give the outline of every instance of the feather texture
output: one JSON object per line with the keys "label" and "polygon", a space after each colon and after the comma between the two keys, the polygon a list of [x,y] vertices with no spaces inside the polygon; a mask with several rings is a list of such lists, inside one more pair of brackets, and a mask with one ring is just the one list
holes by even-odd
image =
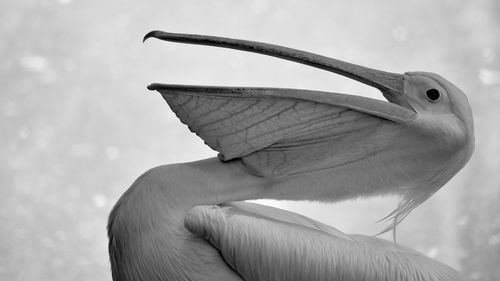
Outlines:
{"label": "feather texture", "polygon": [[333,228],[296,214],[273,208],[246,202],[236,202],[219,206],[199,206],[190,210],[185,217],[185,226],[193,233],[205,239],[220,251],[225,261],[247,281],[268,280],[322,280],[349,280],[368,281],[387,280],[414,281],[433,280],[437,281],[448,280],[464,280],[455,270],[408,248],[377,238],[360,235],[346,235]]}

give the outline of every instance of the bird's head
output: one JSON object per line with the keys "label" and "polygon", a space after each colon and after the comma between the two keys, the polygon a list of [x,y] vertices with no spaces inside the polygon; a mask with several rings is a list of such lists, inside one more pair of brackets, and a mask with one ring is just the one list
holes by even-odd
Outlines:
{"label": "bird's head", "polygon": [[[404,89],[401,94],[403,101],[388,95],[384,95],[389,101],[400,105],[414,111],[420,120],[419,125],[422,130],[428,129],[429,133],[433,133],[439,135],[441,139],[459,146],[465,145],[469,149],[473,149],[474,137],[472,112],[466,96],[460,89],[450,82],[437,74],[426,72],[408,72],[403,75],[404,85]],[[447,137],[449,133],[451,136]]]}
{"label": "bird's head", "polygon": [[410,127],[417,133],[422,134],[425,146],[431,146],[426,149],[428,156],[422,158],[428,160],[430,172],[428,178],[424,178],[417,186],[411,188],[403,189],[403,199],[396,210],[391,213],[387,218],[392,218],[394,222],[393,226],[386,228],[383,232],[387,231],[400,222],[416,207],[426,200],[453,177],[457,172],[463,168],[473,153],[475,144],[472,111],[466,96],[458,87],[439,75],[427,72],[408,72],[403,75],[403,89],[398,95],[384,94],[388,101],[399,105],[415,112],[416,116]]}

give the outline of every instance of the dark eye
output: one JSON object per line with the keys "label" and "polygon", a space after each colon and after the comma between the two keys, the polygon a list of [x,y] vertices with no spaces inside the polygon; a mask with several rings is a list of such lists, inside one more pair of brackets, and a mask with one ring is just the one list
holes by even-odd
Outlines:
{"label": "dark eye", "polygon": [[426,91],[426,95],[429,101],[433,102],[438,100],[439,99],[441,95],[439,91],[436,89],[431,89]]}

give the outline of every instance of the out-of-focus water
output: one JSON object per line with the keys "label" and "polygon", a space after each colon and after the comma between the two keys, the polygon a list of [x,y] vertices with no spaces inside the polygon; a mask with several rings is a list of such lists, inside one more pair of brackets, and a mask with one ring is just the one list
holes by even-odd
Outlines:
{"label": "out-of-focus water", "polygon": [[[141,42],[142,36],[152,29],[224,36],[268,42],[298,48],[375,68],[396,72],[426,70],[438,73],[455,83],[467,93],[474,111],[476,128],[476,152],[467,167],[440,191],[415,211],[398,229],[398,241],[461,270],[473,280],[500,280],[500,159],[500,36],[500,2],[492,0],[460,1],[283,1],[253,0],[165,1],[29,0],[0,2],[0,224],[0,280],[110,280],[105,226],[108,213],[116,200],[140,173],[156,165],[189,161],[215,156],[201,141],[176,119],[159,95],[146,91],[146,85],[153,82],[218,85],[265,86],[301,88],[360,94],[381,98],[374,90],[327,72],[259,55],[205,47],[181,45],[156,41]],[[376,199],[328,205],[307,203],[269,202],[313,217],[349,233],[375,234],[386,226],[375,222],[396,207],[396,198]]]}

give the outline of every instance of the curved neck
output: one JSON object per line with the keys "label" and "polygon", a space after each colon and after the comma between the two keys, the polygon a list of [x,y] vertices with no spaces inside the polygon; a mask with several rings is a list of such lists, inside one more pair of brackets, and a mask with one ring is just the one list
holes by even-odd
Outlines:
{"label": "curved neck", "polygon": [[264,189],[258,178],[249,174],[237,163],[222,163],[215,158],[195,162],[160,166],[152,169],[141,175],[121,197],[115,205],[109,217],[108,225],[109,249],[113,280],[127,281],[146,280],[210,280],[241,280],[224,262],[217,251],[203,240],[189,233],[184,226],[184,217],[187,211],[197,205],[211,205],[231,201],[262,197]]}
{"label": "curved neck", "polygon": [[[227,267],[217,251],[203,240],[189,233],[184,226],[184,218],[187,211],[196,205],[215,205],[227,202],[263,198],[274,199],[335,201],[355,196],[372,194],[373,190],[369,188],[366,179],[358,176],[354,185],[347,183],[352,182],[353,170],[348,164],[338,168],[273,179],[256,176],[250,173],[239,160],[222,163],[217,157],[189,163],[167,165],[154,168],[139,177],[117,202],[109,217],[108,228],[110,259],[114,280],[241,280],[231,269]],[[191,269],[178,271],[179,267]]]}

